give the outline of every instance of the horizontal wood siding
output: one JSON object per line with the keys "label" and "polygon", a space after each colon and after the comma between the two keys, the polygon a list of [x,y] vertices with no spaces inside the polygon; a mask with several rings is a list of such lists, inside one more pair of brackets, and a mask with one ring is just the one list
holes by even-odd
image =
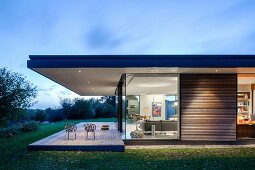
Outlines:
{"label": "horizontal wood siding", "polygon": [[182,74],[180,77],[180,81],[181,113],[181,140],[221,141],[236,141],[236,98],[237,76],[234,74]]}
{"label": "horizontal wood siding", "polygon": [[253,125],[237,125],[237,137],[244,137],[255,138],[255,126]]}

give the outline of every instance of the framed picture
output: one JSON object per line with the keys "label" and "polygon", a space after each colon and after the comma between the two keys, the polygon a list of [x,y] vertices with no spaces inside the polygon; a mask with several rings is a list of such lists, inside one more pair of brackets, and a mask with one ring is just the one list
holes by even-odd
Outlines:
{"label": "framed picture", "polygon": [[161,106],[162,106],[161,102],[153,102],[152,105],[152,117],[161,117]]}

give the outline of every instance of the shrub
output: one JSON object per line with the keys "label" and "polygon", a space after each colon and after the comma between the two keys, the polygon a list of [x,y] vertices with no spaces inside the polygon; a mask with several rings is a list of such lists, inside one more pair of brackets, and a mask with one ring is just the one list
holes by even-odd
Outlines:
{"label": "shrub", "polygon": [[15,124],[9,127],[1,128],[0,129],[0,137],[10,137],[14,135],[18,135],[23,132],[31,132],[35,131],[39,129],[39,123],[38,123],[34,121],[30,121],[28,122],[27,122]]}
{"label": "shrub", "polygon": [[34,121],[30,121],[28,122],[24,122],[22,125],[22,129],[21,127],[22,132],[30,132],[37,131],[39,128],[40,127],[38,123]]}
{"label": "shrub", "polygon": [[21,133],[21,128],[22,128],[21,124],[15,124],[17,125],[12,125],[14,126],[4,128],[0,128],[0,137],[11,137],[9,136],[17,135]]}

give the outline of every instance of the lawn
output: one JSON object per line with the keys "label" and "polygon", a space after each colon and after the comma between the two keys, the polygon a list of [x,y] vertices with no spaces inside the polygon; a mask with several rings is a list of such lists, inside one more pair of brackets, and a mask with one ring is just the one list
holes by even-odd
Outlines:
{"label": "lawn", "polygon": [[[254,169],[255,165],[255,148],[226,148],[188,149],[127,149],[124,153],[102,152],[79,152],[43,151],[38,151],[30,152],[26,150],[26,146],[31,143],[63,129],[63,127],[66,122],[59,122],[42,126],[38,132],[24,134],[5,139],[0,139],[0,169],[141,169],[202,169]],[[111,121],[114,119],[98,119],[96,120],[87,120],[90,121]],[[75,124],[81,121],[73,121]]]}

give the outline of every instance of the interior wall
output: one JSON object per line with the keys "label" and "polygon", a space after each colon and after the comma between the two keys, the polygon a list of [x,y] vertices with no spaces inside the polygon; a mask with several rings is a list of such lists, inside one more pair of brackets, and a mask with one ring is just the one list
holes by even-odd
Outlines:
{"label": "interior wall", "polygon": [[[151,116],[151,119],[149,120],[165,120],[165,96],[163,95],[155,95],[154,98],[154,102],[153,99],[153,95],[140,95],[140,115],[144,115]],[[161,110],[161,117],[152,117],[152,103],[155,102],[161,102],[162,105]]]}
{"label": "interior wall", "polygon": [[250,93],[251,89],[251,85],[249,84],[238,84],[238,91],[249,91]]}
{"label": "interior wall", "polygon": [[[140,112],[139,107],[139,101],[137,100],[127,100],[128,102],[128,106],[129,110],[128,108],[128,114],[139,114],[139,110]],[[133,106],[133,108],[130,107]]]}

